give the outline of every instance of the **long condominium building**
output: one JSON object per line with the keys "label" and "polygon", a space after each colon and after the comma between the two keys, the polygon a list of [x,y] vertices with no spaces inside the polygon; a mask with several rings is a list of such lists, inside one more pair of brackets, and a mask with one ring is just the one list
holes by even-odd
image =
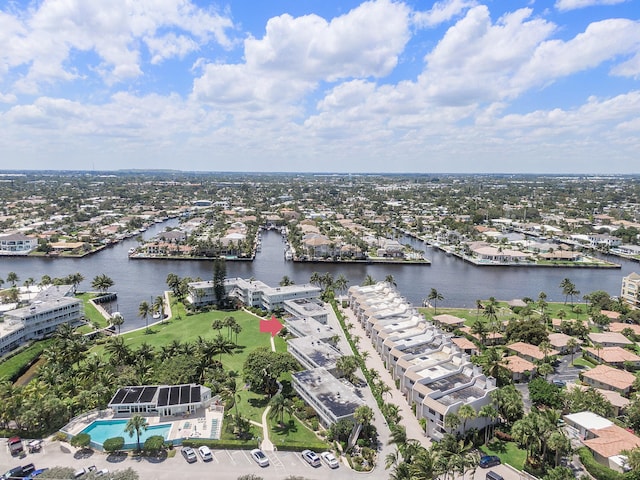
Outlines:
{"label": "long condominium building", "polygon": [[4,354],[31,340],[43,338],[55,332],[60,325],[66,323],[73,325],[80,323],[84,316],[83,304],[81,300],[73,297],[73,287],[69,285],[50,286],[42,290],[31,302],[28,306],[6,312],[2,317],[3,321],[0,325],[0,354]]}
{"label": "long condominium building", "polygon": [[[470,405],[477,413],[484,406],[491,403],[490,392],[496,389],[495,379],[485,376],[479,367],[470,362],[469,355],[460,350],[452,340],[452,334],[443,332],[429,322],[392,287],[385,282],[370,286],[354,286],[349,289],[349,305],[378,353],[409,403],[415,405],[417,419],[427,418],[427,435],[437,440],[450,430],[445,429],[445,417],[451,413],[457,413],[462,405]],[[489,424],[490,419],[478,416],[459,425],[458,432],[472,428],[482,428]]]}
{"label": "long condominium building", "polygon": [[621,298],[628,304],[636,308],[640,308],[640,275],[634,272],[627,276],[623,277],[622,283],[621,294]]}
{"label": "long condominium building", "polygon": [[[236,298],[244,304],[248,306],[256,307],[271,311],[277,308],[284,308],[286,301],[299,299],[313,299],[319,297],[321,290],[320,288],[309,284],[272,287],[258,280],[247,280],[240,278],[225,279],[225,288],[226,294]],[[188,299],[195,307],[199,307],[214,304],[216,300],[213,281],[190,282]]]}

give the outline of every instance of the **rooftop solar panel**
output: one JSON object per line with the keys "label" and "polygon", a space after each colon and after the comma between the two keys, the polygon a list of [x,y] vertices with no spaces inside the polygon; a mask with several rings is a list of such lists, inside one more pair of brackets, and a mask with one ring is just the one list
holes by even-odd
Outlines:
{"label": "rooftop solar panel", "polygon": [[190,403],[190,393],[191,389],[190,385],[183,385],[179,387],[180,389],[180,402],[181,404],[185,404]]}
{"label": "rooftop solar panel", "polygon": [[111,402],[111,404],[121,404],[127,392],[127,389],[121,388],[116,393],[113,398]]}
{"label": "rooftop solar panel", "polygon": [[150,403],[153,399],[158,387],[154,386],[150,386],[152,387],[145,387],[142,393],[140,400],[141,403]]}
{"label": "rooftop solar panel", "polygon": [[176,387],[174,386],[170,388],[169,401],[169,405],[175,405],[179,404],[179,393],[180,387]]}
{"label": "rooftop solar panel", "polygon": [[200,386],[192,386],[191,389],[191,402],[193,403],[197,403],[201,401],[201,393]]}
{"label": "rooftop solar panel", "polygon": [[122,403],[126,403],[130,404],[134,403],[138,403],[138,399],[143,391],[144,387],[129,387],[127,388],[128,392],[126,394]]}
{"label": "rooftop solar panel", "polygon": [[161,387],[158,393],[158,406],[167,406],[168,404],[168,399],[170,391],[170,387]]}

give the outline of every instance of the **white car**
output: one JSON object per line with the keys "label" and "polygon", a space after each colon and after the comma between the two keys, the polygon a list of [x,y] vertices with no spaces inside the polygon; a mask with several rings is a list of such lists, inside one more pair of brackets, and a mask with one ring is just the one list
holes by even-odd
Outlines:
{"label": "white car", "polygon": [[320,456],[325,463],[331,468],[334,469],[339,467],[339,462],[337,458],[335,457],[333,453],[327,451],[320,453]]}
{"label": "white car", "polygon": [[320,458],[316,453],[311,450],[306,450],[302,451],[301,454],[304,460],[310,465],[314,467],[319,467],[321,464]]}
{"label": "white car", "polygon": [[213,456],[211,451],[209,447],[205,445],[198,447],[198,452],[203,461],[209,461],[213,460]]}
{"label": "white car", "polygon": [[252,457],[260,467],[265,467],[269,465],[269,460],[265,453],[262,450],[258,449],[254,449],[250,452]]}

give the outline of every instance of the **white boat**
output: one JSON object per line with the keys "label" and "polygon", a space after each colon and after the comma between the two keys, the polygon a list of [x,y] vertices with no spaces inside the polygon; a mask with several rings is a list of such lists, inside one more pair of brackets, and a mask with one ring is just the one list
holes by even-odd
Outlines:
{"label": "white boat", "polygon": [[288,249],[285,253],[285,260],[290,261],[293,259],[293,255],[291,251],[289,250]]}

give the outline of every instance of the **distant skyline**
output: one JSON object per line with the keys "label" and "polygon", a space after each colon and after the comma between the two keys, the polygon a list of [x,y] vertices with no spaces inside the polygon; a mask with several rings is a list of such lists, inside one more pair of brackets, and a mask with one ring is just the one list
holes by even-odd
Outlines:
{"label": "distant skyline", "polygon": [[366,2],[343,0],[196,1],[183,0],[56,0],[31,2],[0,0],[0,169],[69,170],[171,169],[184,171],[498,173],[640,173],[640,14],[637,0],[444,0],[439,2],[374,0]]}

